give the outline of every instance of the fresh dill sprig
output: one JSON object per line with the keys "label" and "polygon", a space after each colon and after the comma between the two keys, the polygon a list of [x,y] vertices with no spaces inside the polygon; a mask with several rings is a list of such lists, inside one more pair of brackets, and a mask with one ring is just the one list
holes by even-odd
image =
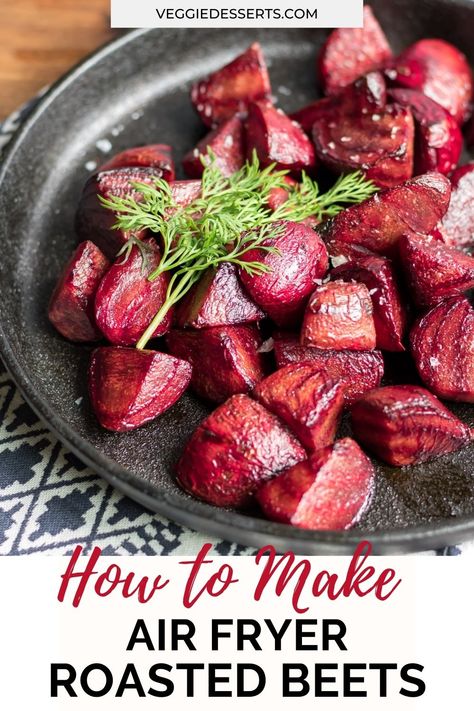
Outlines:
{"label": "fresh dill sprig", "polygon": [[[362,202],[375,192],[376,187],[359,172],[341,177],[328,192],[320,195],[317,183],[303,173],[301,185],[289,186],[284,178],[289,171],[275,170],[275,164],[261,169],[256,153],[240,170],[228,177],[223,176],[216,163],[215,156],[209,150],[209,156],[204,162],[200,195],[185,206],[176,204],[171,186],[163,179],[155,179],[152,185],[137,183],[131,184],[139,196],[100,198],[104,207],[113,211],[117,216],[116,228],[132,232],[148,229],[160,236],[162,255],[159,266],[147,277],[152,281],[165,272],[172,272],[165,302],[137,344],[137,349],[143,349],[170,308],[182,298],[199,279],[204,271],[223,262],[232,262],[252,275],[269,270],[261,261],[246,262],[242,258],[251,250],[276,252],[277,248],[264,243],[270,238],[278,237],[281,227],[277,222],[284,219],[298,221],[313,216],[320,220],[337,214],[345,205]],[[273,213],[269,205],[269,197],[275,189],[283,189],[288,192],[288,200]],[[122,252],[126,259],[127,252],[125,247]]]}
{"label": "fresh dill sprig", "polygon": [[138,249],[142,260],[141,271],[142,275],[145,274],[148,268],[151,251],[150,245],[144,242],[132,234],[127,240],[116,255],[117,259],[122,256],[123,257],[122,261],[118,262],[119,265],[124,265],[128,260],[134,246]]}

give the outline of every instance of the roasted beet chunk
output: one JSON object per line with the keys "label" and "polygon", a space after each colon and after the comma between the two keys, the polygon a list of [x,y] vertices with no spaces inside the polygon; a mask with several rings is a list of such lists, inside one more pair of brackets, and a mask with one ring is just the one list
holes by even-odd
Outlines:
{"label": "roasted beet chunk", "polygon": [[200,196],[201,190],[201,180],[179,180],[170,182],[171,193],[174,203],[179,206],[185,207],[189,205]]}
{"label": "roasted beet chunk", "polygon": [[270,411],[281,418],[309,451],[316,450],[331,444],[334,440],[344,402],[344,387],[341,382],[330,378],[317,364],[305,363],[285,366],[262,381],[254,390],[254,396]]}
{"label": "roasted beet chunk", "polygon": [[363,284],[336,281],[322,285],[315,290],[308,304],[304,318],[301,335],[301,343],[305,346],[310,346],[326,350],[370,350],[375,348],[376,340],[372,303],[367,287]]}
{"label": "roasted beet chunk", "polygon": [[248,326],[225,326],[195,330],[174,330],[169,333],[166,340],[170,352],[177,357],[187,360],[193,367],[193,374],[191,385],[196,394],[207,400],[220,403],[235,394],[249,392],[264,376],[262,357],[259,351],[262,341],[256,328]]}
{"label": "roasted beet chunk", "polygon": [[[279,188],[274,188],[270,190],[268,198],[268,205],[270,209],[274,212],[275,211],[288,200],[289,194],[291,189],[297,188],[298,182],[294,179],[287,175],[285,175],[283,179],[289,188],[287,189],[283,187]],[[306,220],[301,221],[306,224]]]}
{"label": "roasted beet chunk", "polygon": [[235,265],[223,262],[217,269],[211,268],[205,273],[198,283],[180,303],[176,312],[176,324],[181,327],[207,328],[205,327],[232,325],[249,323],[261,320],[266,314],[253,302],[243,288],[238,278]]}
{"label": "roasted beet chunk", "polygon": [[472,96],[472,74],[466,58],[456,47],[441,39],[423,39],[410,46],[396,59],[392,62],[386,72],[387,76],[395,85],[420,91],[448,110],[458,123],[462,123],[467,116],[468,107]]}
{"label": "roasted beet chunk", "polygon": [[278,253],[265,252],[257,248],[250,251],[243,255],[242,260],[250,262],[259,261],[265,264],[270,270],[266,273],[250,275],[240,268],[239,276],[245,288],[255,302],[281,327],[296,325],[301,318],[308,298],[314,289],[315,282],[326,274],[328,263],[327,251],[323,241],[315,231],[303,224],[287,221],[275,222],[275,227],[278,231],[277,236],[268,238],[262,245],[277,247]]}
{"label": "roasted beet chunk", "polygon": [[165,144],[155,144],[127,149],[117,154],[101,166],[100,170],[105,171],[120,168],[148,167],[161,170],[163,179],[170,181],[174,180],[175,176],[175,169],[172,157],[172,151],[170,146]]}
{"label": "roasted beet chunk", "polygon": [[199,142],[195,148],[187,153],[183,160],[183,166],[186,173],[193,178],[200,178],[204,170],[203,159],[209,163],[209,148],[215,157],[215,164],[224,176],[230,176],[241,168],[245,161],[245,152],[243,123],[241,118],[234,116],[220,125]]}
{"label": "roasted beet chunk", "polygon": [[72,341],[81,342],[87,342],[101,339],[101,334],[95,323],[94,310],[94,300],[95,294],[102,278],[109,267],[109,262],[100,250],[91,241],[85,241],[78,246],[66,265],[52,294],[49,305],[48,314],[49,320],[64,337]]}
{"label": "roasted beet chunk", "polygon": [[320,161],[332,170],[339,173],[361,170],[380,187],[391,187],[409,179],[413,172],[414,126],[411,110],[395,104],[382,109],[358,109],[356,105],[349,107],[346,102],[340,102],[317,118],[313,125],[312,134],[317,156]]}
{"label": "roasted beet chunk", "polygon": [[406,316],[399,292],[395,271],[390,260],[385,257],[375,254],[364,248],[356,245],[336,245],[329,246],[332,262],[336,267],[331,274],[332,278],[363,283],[367,286],[372,300],[373,313],[376,335],[376,344],[379,349],[390,351],[404,351],[403,340],[406,322]]}
{"label": "roasted beet chunk", "polygon": [[343,28],[335,30],[330,34],[321,51],[318,62],[318,70],[323,89],[326,94],[337,94],[343,88],[350,84],[363,74],[381,66],[392,57],[391,49],[385,36],[370,7],[364,6],[364,28]]}
{"label": "roasted beet chunk", "polygon": [[453,247],[449,247],[437,241],[428,239],[424,235],[403,236],[400,241],[400,251],[401,263],[406,275],[411,292],[417,305],[421,307],[430,307],[449,297],[458,296],[464,292],[474,288],[474,258]]}
{"label": "roasted beet chunk", "polygon": [[[95,296],[95,315],[97,324],[106,339],[115,345],[134,345],[140,338],[164,303],[169,281],[168,273],[162,274],[152,282],[147,278],[159,264],[161,256],[159,248],[153,238],[148,238],[143,241],[143,252],[134,244],[127,259],[120,257],[110,268],[102,280]],[[155,337],[161,336],[170,328],[172,317],[172,310],[170,310],[154,333]]]}
{"label": "roasted beet chunk", "polygon": [[357,522],[370,500],[373,489],[375,472],[372,464],[354,440],[346,438],[317,452],[308,460],[297,464],[263,486],[258,493],[258,500],[266,517],[272,520],[308,529],[330,530],[347,529]]}
{"label": "roasted beet chunk", "polygon": [[351,411],[352,428],[356,439],[381,460],[395,466],[411,465],[431,460],[464,447],[470,442],[471,437],[470,428],[458,419],[433,395],[423,388],[409,385],[383,387],[370,391],[354,404]]}
{"label": "roasted beet chunk", "polygon": [[421,378],[428,388],[439,397],[446,399],[474,403],[474,310],[469,300],[461,296],[443,302],[437,305],[416,322],[411,333],[411,349]]}
{"label": "roasted beet chunk", "polygon": [[181,396],[187,387],[191,377],[191,366],[187,362],[159,352],[147,350],[142,351],[118,347],[100,347],[93,352],[89,371],[89,392],[94,411],[101,426],[109,430],[121,432],[135,429],[157,417],[171,407]]}
{"label": "roasted beet chunk", "polygon": [[250,104],[247,122],[247,154],[250,159],[255,149],[261,165],[266,166],[275,163],[277,169],[284,169],[297,173],[303,170],[308,170],[314,165],[315,159],[313,145],[301,127],[280,110],[267,102]]}
{"label": "roasted beet chunk", "polygon": [[321,350],[317,348],[302,346],[296,338],[289,336],[276,336],[274,340],[274,349],[277,366],[282,367],[290,363],[313,363],[321,370],[325,371],[328,377],[334,380],[343,382],[345,403],[349,405],[369,390],[380,385],[384,371],[384,363],[380,351],[349,351]]}
{"label": "roasted beet chunk", "polygon": [[327,117],[328,111],[334,112],[338,106],[338,102],[331,98],[326,97],[315,101],[303,107],[297,111],[289,115],[291,119],[297,122],[306,133],[311,134],[312,127],[317,120],[323,117]]}
{"label": "roasted beet chunk", "polygon": [[443,235],[447,244],[461,248],[474,246],[474,161],[468,164],[457,169],[451,176],[452,192],[451,199],[448,210],[441,224]]}
{"label": "roasted beet chunk", "polygon": [[388,256],[397,254],[397,243],[402,235],[415,233],[428,234],[438,223],[445,214],[449,204],[451,189],[448,179],[437,172],[428,174],[414,178],[399,186],[382,191],[359,205],[348,208],[337,215],[328,226],[326,234],[328,240],[362,245],[371,250]]}
{"label": "roasted beet chunk", "polygon": [[338,95],[317,100],[290,115],[292,119],[298,122],[306,132],[310,133],[314,123],[320,119],[325,118],[329,121],[336,120],[341,115],[373,115],[384,111],[387,103],[387,93],[386,84],[383,74],[378,71],[373,71],[361,77],[352,84],[348,86]]}
{"label": "roasted beet chunk", "polygon": [[195,109],[204,123],[208,126],[214,126],[221,123],[235,114],[245,115],[249,104],[254,101],[270,98],[271,92],[270,81],[260,45],[254,42],[245,52],[223,67],[192,86],[191,100]]}
{"label": "roasted beet chunk", "polygon": [[177,466],[178,481],[184,489],[198,498],[219,506],[243,506],[248,504],[260,486],[283,470],[304,459],[306,455],[304,449],[279,420],[262,406],[245,395],[235,395],[213,412],[196,430],[189,441]]}
{"label": "roasted beet chunk", "polygon": [[398,104],[409,108],[412,112],[415,122],[415,148],[414,169],[415,175],[420,175],[430,171],[437,171],[447,175],[457,166],[462,150],[462,135],[458,124],[448,111],[431,99],[420,92],[408,89],[394,89],[389,92],[391,98]]}
{"label": "roasted beet chunk", "polygon": [[[120,249],[129,238],[131,234],[113,228],[117,220],[117,215],[102,205],[99,198],[109,199],[113,196],[124,197],[131,197],[139,202],[141,196],[132,185],[137,182],[153,185],[153,179],[162,177],[162,169],[144,168],[119,168],[98,173],[90,177],[85,186],[79,204],[76,216],[76,231],[81,239],[88,239],[94,242],[104,253],[110,259],[114,259]],[[146,235],[146,230],[142,230],[134,236],[142,239]]]}

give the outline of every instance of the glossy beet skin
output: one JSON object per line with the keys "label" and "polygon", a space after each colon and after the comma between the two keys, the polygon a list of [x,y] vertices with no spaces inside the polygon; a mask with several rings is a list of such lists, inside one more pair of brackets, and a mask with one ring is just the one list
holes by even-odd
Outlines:
{"label": "glossy beet skin", "polygon": [[266,265],[270,271],[262,274],[250,275],[240,268],[239,276],[243,285],[250,296],[280,327],[296,326],[303,315],[304,308],[317,280],[323,278],[328,268],[328,258],[326,248],[320,236],[312,229],[303,224],[289,221],[274,222],[275,228],[279,230],[278,236],[263,241],[264,246],[273,246],[278,249],[278,253],[265,252],[257,248],[250,251],[243,255],[242,260],[250,262],[259,261]]}
{"label": "glossy beet skin", "polygon": [[462,252],[458,248],[449,247],[435,240],[429,240],[423,235],[403,236],[400,241],[400,262],[405,273],[412,297],[418,306],[422,308],[433,306],[447,298],[460,295],[469,290],[474,288],[474,258]]}
{"label": "glossy beet skin", "polygon": [[292,120],[280,109],[276,108],[267,102],[250,104],[246,127],[247,156],[250,160],[255,150],[261,165],[265,167],[275,163],[276,169],[288,170],[296,174],[304,170],[308,172],[315,164],[315,157],[313,145],[301,127]]}
{"label": "glossy beet skin", "polygon": [[348,115],[357,114],[370,115],[379,113],[385,110],[387,102],[386,80],[380,71],[371,71],[346,87],[337,95],[317,100],[290,115],[292,119],[298,122],[306,132],[310,134],[314,123],[320,119],[325,118],[329,121],[337,119],[339,115]]}
{"label": "glossy beet skin", "polygon": [[466,58],[456,47],[441,39],[422,39],[409,47],[398,57],[387,65],[386,74],[389,80],[396,86],[417,90],[421,92],[445,108],[460,125],[467,118],[469,103],[472,97],[472,73]]}
{"label": "glossy beet skin", "polygon": [[331,278],[335,280],[353,281],[366,284],[372,301],[377,348],[389,351],[401,351],[405,350],[402,342],[406,325],[406,313],[399,291],[396,274],[391,261],[385,257],[375,254],[364,248],[356,245],[340,245],[336,244],[327,246],[330,252],[332,264],[336,266],[331,273]]}
{"label": "glossy beet skin", "polygon": [[461,296],[444,301],[431,309],[414,324],[410,337],[412,354],[422,381],[436,395],[444,399],[474,403],[474,310],[472,304],[466,297]]}
{"label": "glossy beet skin", "polygon": [[308,529],[318,530],[346,530],[356,523],[369,503],[373,490],[375,473],[373,465],[354,440],[346,438],[315,453],[310,459],[295,465],[263,486],[258,493],[258,500],[265,516],[272,520]]}
{"label": "glossy beet skin", "polygon": [[89,372],[89,392],[93,409],[101,426],[112,431],[123,432],[135,429],[154,419],[172,406],[181,396],[189,384],[191,377],[191,366],[187,362],[156,351],[147,350],[141,351],[119,347],[103,347],[95,349],[92,354]]}
{"label": "glossy beet skin", "polygon": [[[123,197],[127,196],[139,201],[141,196],[133,187],[133,183],[138,182],[153,185],[153,179],[163,177],[162,169],[140,168],[121,168],[100,172],[90,177],[86,183],[79,203],[76,215],[76,231],[81,239],[88,239],[94,242],[104,253],[109,259],[113,260],[130,236],[130,234],[113,228],[117,220],[117,215],[102,205],[98,197],[108,199],[114,196]],[[134,235],[138,238],[143,238],[146,233],[144,229]]]}
{"label": "glossy beet skin", "polygon": [[326,371],[328,378],[344,383],[344,396],[345,404],[349,405],[369,390],[380,385],[384,371],[384,364],[381,351],[348,351],[323,350],[316,348],[302,346],[296,337],[281,335],[276,335],[274,339],[274,351],[276,362],[279,368],[291,363],[299,364],[310,363],[316,365],[320,371]]}
{"label": "glossy beet skin", "polygon": [[301,344],[325,350],[370,350],[376,347],[376,337],[371,298],[367,287],[363,284],[336,281],[321,285],[315,290],[308,303],[305,313],[301,334]]}
{"label": "glossy beet skin", "polygon": [[429,171],[436,171],[447,175],[456,168],[462,151],[463,139],[461,131],[456,121],[447,110],[431,99],[420,92],[408,89],[394,89],[389,92],[389,97],[399,105],[409,108],[413,115],[415,122],[415,140],[414,175],[421,175]]}
{"label": "glossy beet skin", "polygon": [[177,306],[175,318],[176,325],[181,328],[185,327],[202,328],[250,323],[258,321],[265,317],[264,312],[255,304],[244,290],[238,278],[236,265],[228,263],[222,263],[217,269],[212,268],[205,272],[199,281]]}
{"label": "glossy beet skin", "polygon": [[[286,174],[283,179],[287,185],[288,189],[282,188],[274,188],[270,190],[268,197],[268,207],[274,212],[282,205],[288,200],[290,190],[295,188],[299,185],[297,181]],[[306,221],[304,221],[306,225]]]}
{"label": "glossy beet skin", "polygon": [[428,173],[424,175],[414,178],[399,186],[385,190],[358,205],[350,207],[340,213],[328,223],[325,235],[328,241],[341,242],[361,245],[375,252],[390,256],[396,256],[398,252],[398,241],[403,234],[429,234],[445,214],[448,208],[451,192],[451,185],[447,178],[438,173]]}
{"label": "glossy beet skin", "polygon": [[251,102],[271,98],[271,87],[268,73],[261,48],[258,43],[254,43],[243,53],[229,63],[193,85],[191,92],[191,101],[204,124],[211,127],[215,126],[237,114],[246,115],[248,106]]}
{"label": "glossy beet skin", "polygon": [[315,122],[319,119],[327,116],[329,111],[334,112],[340,103],[338,97],[324,97],[326,98],[319,99],[290,114],[289,113],[289,118],[297,122],[308,135],[311,135],[312,128]]}
{"label": "glossy beet skin", "polygon": [[115,155],[100,168],[100,172],[120,168],[147,167],[161,170],[163,178],[168,182],[175,179],[175,168],[172,156],[172,150],[170,146],[165,144],[153,144],[127,149]]}
{"label": "glossy beet skin", "polygon": [[[97,290],[95,298],[95,316],[98,327],[109,342],[115,345],[135,345],[143,334],[165,301],[169,280],[169,273],[163,274],[153,281],[148,280],[149,276],[160,263],[161,255],[154,238],[148,238],[143,241],[146,257],[146,267],[144,268],[142,253],[135,244],[132,248],[129,256],[125,262],[123,257],[119,257],[106,273]],[[155,337],[161,336],[170,328],[172,319],[171,309],[154,332]]]}
{"label": "glossy beet skin", "polygon": [[[409,179],[413,173],[413,161],[415,128],[411,110],[396,104],[374,108],[375,100],[367,101],[365,106],[360,107],[361,99],[357,97],[371,92],[371,85],[378,83],[377,76],[383,85],[383,76],[377,72],[360,79],[351,91],[355,94],[353,103],[346,101],[333,102],[334,106],[321,111],[321,116],[315,120],[312,129],[312,135],[318,160],[337,173],[351,172],[357,170],[363,170],[367,178],[380,187],[391,187]],[[357,84],[362,84],[361,88],[357,90]],[[372,76],[374,81],[368,81]]]}
{"label": "glossy beet skin", "polygon": [[317,364],[305,363],[285,366],[263,380],[255,389],[253,393],[254,397],[271,412],[282,419],[308,451],[313,451],[331,444],[334,440],[344,405],[344,387],[341,382],[328,378],[327,373],[321,370]]}
{"label": "glossy beet skin", "polygon": [[264,482],[306,457],[304,449],[280,421],[262,406],[245,395],[235,395],[218,408],[201,423],[188,442],[177,466],[177,479],[179,484],[192,495],[214,505],[242,507],[248,505],[256,492]]}
{"label": "glossy beet skin", "polygon": [[318,60],[318,72],[324,93],[330,95],[337,94],[342,89],[353,82],[360,76],[383,65],[392,58],[392,53],[386,37],[369,6],[364,6],[364,28],[344,28],[333,30],[322,48]]}
{"label": "glossy beet skin", "polygon": [[457,169],[451,176],[452,192],[451,199],[448,210],[441,223],[441,229],[446,243],[452,246],[463,248],[474,246],[474,161]]}
{"label": "glossy beet skin", "polygon": [[196,147],[188,152],[183,159],[183,167],[187,175],[192,178],[201,178],[204,168],[203,159],[209,163],[209,148],[215,157],[215,164],[224,176],[228,177],[240,169],[245,161],[245,153],[244,130],[242,119],[235,115],[217,127],[201,140]]}
{"label": "glossy beet skin", "polygon": [[264,377],[263,360],[259,350],[262,340],[257,329],[251,326],[223,326],[198,330],[173,330],[167,334],[166,341],[170,353],[189,362],[193,367],[191,386],[197,395],[209,401],[220,403],[237,393],[247,393]]}
{"label": "glossy beet skin", "polygon": [[355,439],[384,462],[394,466],[401,466],[422,463],[457,450],[467,445],[471,440],[470,428],[457,418],[433,395],[422,387],[408,385],[381,387],[371,391],[358,400],[351,408],[351,422]]}
{"label": "glossy beet skin", "polygon": [[50,299],[48,310],[48,317],[53,326],[67,339],[77,342],[91,342],[100,339],[102,335],[95,322],[94,309],[94,297],[101,280],[109,267],[110,263],[100,250],[91,241],[85,241],[78,246],[64,268]]}

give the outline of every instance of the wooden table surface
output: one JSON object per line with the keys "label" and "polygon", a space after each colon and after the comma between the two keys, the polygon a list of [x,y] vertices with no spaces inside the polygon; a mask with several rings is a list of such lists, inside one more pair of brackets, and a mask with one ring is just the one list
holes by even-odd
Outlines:
{"label": "wooden table surface", "polygon": [[117,34],[109,27],[109,12],[110,0],[0,0],[0,120],[38,92],[41,88],[55,80],[80,59]]}

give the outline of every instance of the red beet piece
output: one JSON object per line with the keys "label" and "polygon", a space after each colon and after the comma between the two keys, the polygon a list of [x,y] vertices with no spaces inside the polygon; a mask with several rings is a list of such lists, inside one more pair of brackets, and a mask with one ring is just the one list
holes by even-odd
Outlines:
{"label": "red beet piece", "polygon": [[264,313],[250,298],[239,281],[235,265],[223,262],[217,269],[211,268],[203,276],[197,284],[179,304],[176,311],[175,319],[177,327],[188,327],[201,328],[249,323],[261,320],[265,317]]}
{"label": "red beet piece", "polygon": [[447,240],[440,222],[437,226],[432,229],[426,237],[428,241],[433,241],[440,242],[447,245]]}
{"label": "red beet piece", "polygon": [[334,441],[344,403],[344,386],[342,382],[329,378],[325,372],[320,370],[319,364],[304,363],[287,365],[266,378],[255,388],[254,395],[261,404],[274,414],[280,417],[298,438],[308,451],[312,451],[325,447]]}
{"label": "red beet piece", "polygon": [[101,339],[101,334],[95,323],[94,310],[94,297],[101,280],[110,265],[108,260],[98,248],[91,241],[85,241],[78,246],[64,268],[50,299],[48,311],[48,318],[55,328],[67,339],[77,342],[87,342]]}
{"label": "red beet piece", "polygon": [[181,396],[187,387],[191,378],[191,366],[187,362],[157,351],[129,349],[120,347],[101,347],[93,351],[89,371],[89,392],[94,411],[101,426],[109,430],[122,432],[135,429],[154,419],[172,406]]}
{"label": "red beet piece", "polygon": [[206,78],[193,85],[191,92],[191,100],[195,109],[204,123],[208,126],[215,126],[237,114],[245,115],[249,104],[256,100],[269,99],[271,95],[271,87],[268,73],[261,48],[258,43],[254,43],[242,54],[220,69],[212,73]]}
{"label": "red beet piece", "polygon": [[170,146],[165,144],[153,144],[127,149],[115,155],[100,168],[100,172],[106,171],[118,168],[122,168],[147,167],[161,170],[163,178],[168,181],[174,180],[175,176],[175,168],[172,156],[172,150]]}
{"label": "red beet piece", "polygon": [[[127,260],[121,257],[112,265],[102,280],[95,296],[95,314],[97,325],[108,341],[115,345],[135,345],[164,303],[169,282],[168,272],[163,274],[153,281],[149,281],[148,277],[159,264],[161,256],[159,248],[153,238],[148,238],[143,241],[146,258],[144,265],[142,254],[137,245],[133,246]],[[154,333],[154,337],[162,336],[170,328],[172,319],[172,310],[170,310]]]}
{"label": "red beet piece", "polygon": [[[88,239],[94,242],[104,253],[111,260],[115,258],[118,252],[129,238],[131,233],[113,229],[118,216],[112,211],[104,207],[100,202],[99,197],[108,199],[113,196],[124,197],[132,197],[139,202],[141,195],[133,188],[132,183],[139,182],[153,186],[153,179],[162,177],[162,169],[140,168],[119,168],[108,171],[100,172],[90,177],[85,186],[81,197],[76,215],[76,231],[81,239]],[[146,231],[142,230],[134,235],[141,239],[145,236]]]}
{"label": "red beet piece", "polygon": [[266,166],[275,163],[277,169],[289,170],[297,173],[303,170],[307,171],[314,166],[315,158],[313,145],[301,127],[293,121],[280,109],[275,108],[271,104],[262,102],[250,104],[246,127],[247,133],[247,154],[250,159],[255,149],[261,165]]}
{"label": "red beet piece", "polygon": [[346,437],[317,452],[308,460],[295,465],[274,479],[263,485],[257,496],[264,515],[271,520],[313,530],[339,530],[348,529],[357,522],[369,503],[373,490],[375,471],[373,465],[354,440]]}
{"label": "red beet piece", "polygon": [[328,115],[328,112],[333,112],[339,108],[339,101],[333,97],[329,98],[325,98],[319,99],[305,106],[289,115],[290,118],[298,123],[306,133],[310,134],[314,123],[319,119]]}
{"label": "red beet piece", "polygon": [[235,394],[249,392],[264,376],[262,356],[259,352],[262,340],[256,328],[249,326],[224,326],[197,330],[172,330],[167,336],[166,341],[170,352],[177,357],[187,360],[193,367],[193,376],[190,384],[197,395],[207,400],[220,403]]}
{"label": "red beet piece", "polygon": [[259,261],[266,265],[270,271],[260,274],[250,275],[240,268],[239,275],[245,288],[252,298],[278,325],[283,327],[296,325],[301,318],[308,298],[314,289],[315,282],[323,277],[327,271],[328,261],[326,248],[320,236],[312,229],[303,224],[287,221],[281,221],[274,223],[279,232],[277,236],[264,240],[263,246],[276,246],[278,253],[265,252],[257,248],[245,253],[241,259],[248,262]]}
{"label": "red beet piece", "polygon": [[397,243],[402,235],[415,233],[428,234],[438,223],[445,214],[449,204],[451,190],[450,181],[439,173],[428,173],[424,175],[414,178],[399,186],[382,191],[360,204],[348,208],[337,215],[328,225],[325,233],[327,240],[361,245],[375,252],[389,256],[397,254]]}
{"label": "red beet piece", "polygon": [[396,275],[391,261],[385,257],[375,254],[364,248],[356,245],[335,245],[330,246],[332,263],[335,267],[331,273],[331,278],[364,283],[367,287],[372,300],[374,322],[375,326],[377,348],[389,351],[405,351],[402,341],[406,325],[406,316],[405,309],[400,296]]}
{"label": "red beet piece", "polygon": [[361,170],[380,187],[391,187],[409,179],[413,174],[414,124],[411,110],[394,104],[382,109],[360,112],[339,106],[333,111],[328,111],[313,123],[312,134],[317,157],[325,165],[335,172],[340,173]]}
{"label": "red beet piece", "polygon": [[420,91],[448,110],[458,123],[462,123],[467,117],[468,109],[472,94],[472,73],[466,58],[456,47],[441,39],[422,39],[409,47],[397,58],[391,62],[386,70],[386,74],[390,81],[399,86]]}
{"label": "red beet piece", "polygon": [[178,481],[184,489],[198,498],[219,506],[243,506],[248,504],[262,484],[282,471],[305,458],[305,451],[294,437],[279,420],[262,406],[245,395],[235,395],[213,412],[196,430],[189,441],[177,466]]}
{"label": "red beet piece", "polygon": [[460,295],[464,292],[474,288],[474,258],[455,248],[449,247],[437,241],[430,241],[423,235],[402,236],[400,243],[401,264],[405,272],[410,289],[416,303],[420,307],[430,307],[447,298]]}
{"label": "red beet piece", "polygon": [[323,118],[330,122],[338,121],[339,115],[369,115],[376,114],[385,110],[387,101],[386,83],[383,74],[378,71],[373,71],[361,77],[356,81],[342,90],[340,94],[315,101],[290,115],[290,118],[298,122],[306,132],[310,133],[315,122]]}
{"label": "red beet piece", "polygon": [[336,281],[319,286],[314,292],[308,304],[304,318],[301,335],[301,341],[302,345],[328,350],[370,350],[376,347],[376,337],[372,304],[369,292],[365,284],[351,283]]}
{"label": "red beet piece", "polygon": [[474,310],[471,303],[466,297],[461,296],[444,301],[433,308],[414,324],[410,337],[412,353],[420,376],[427,387],[438,396],[444,399],[474,403]]}
{"label": "red beet piece", "polygon": [[415,122],[415,154],[414,169],[415,175],[420,175],[430,171],[437,171],[446,175],[456,168],[461,154],[463,141],[461,132],[457,123],[450,113],[439,104],[420,92],[408,89],[394,89],[389,92],[390,97],[398,104],[409,108],[412,112]]}
{"label": "red beet piece", "polygon": [[364,28],[343,28],[335,30],[331,33],[323,46],[318,59],[318,71],[324,92],[329,95],[336,94],[363,74],[381,66],[393,56],[386,37],[369,6],[364,6]]}
{"label": "red beet piece", "polygon": [[451,176],[452,191],[450,204],[447,212],[441,223],[441,228],[445,242],[449,245],[462,248],[474,246],[474,161],[457,169]]}
{"label": "red beet piece", "polygon": [[317,365],[319,369],[326,372],[329,378],[343,382],[345,388],[344,395],[346,405],[349,405],[369,390],[380,385],[384,371],[384,364],[381,351],[349,351],[321,350],[317,348],[302,346],[296,338],[291,336],[276,335],[274,341],[274,350],[277,366],[280,368],[290,363],[303,364],[308,362]]}
{"label": "red beet piece", "polygon": [[[268,205],[270,209],[274,212],[275,211],[288,200],[289,194],[289,190],[282,187],[280,188],[274,188],[270,190],[268,198]],[[283,179],[286,184],[288,185],[289,189],[298,187],[297,181],[290,177],[291,176],[286,175]]]}
{"label": "red beet piece", "polygon": [[183,166],[186,173],[193,178],[200,178],[204,169],[202,158],[209,162],[208,149],[211,149],[215,157],[215,163],[223,175],[227,177],[239,170],[243,165],[245,161],[244,132],[242,119],[237,116],[234,116],[217,127],[198,143],[196,147],[187,153],[183,160]]}
{"label": "red beet piece", "polygon": [[364,395],[351,408],[351,420],[354,437],[365,447],[383,461],[391,465],[400,466],[415,464],[431,460],[443,455],[457,450],[469,444],[471,436],[469,427],[457,418],[433,395],[423,388],[410,385],[398,385],[375,389]]}

